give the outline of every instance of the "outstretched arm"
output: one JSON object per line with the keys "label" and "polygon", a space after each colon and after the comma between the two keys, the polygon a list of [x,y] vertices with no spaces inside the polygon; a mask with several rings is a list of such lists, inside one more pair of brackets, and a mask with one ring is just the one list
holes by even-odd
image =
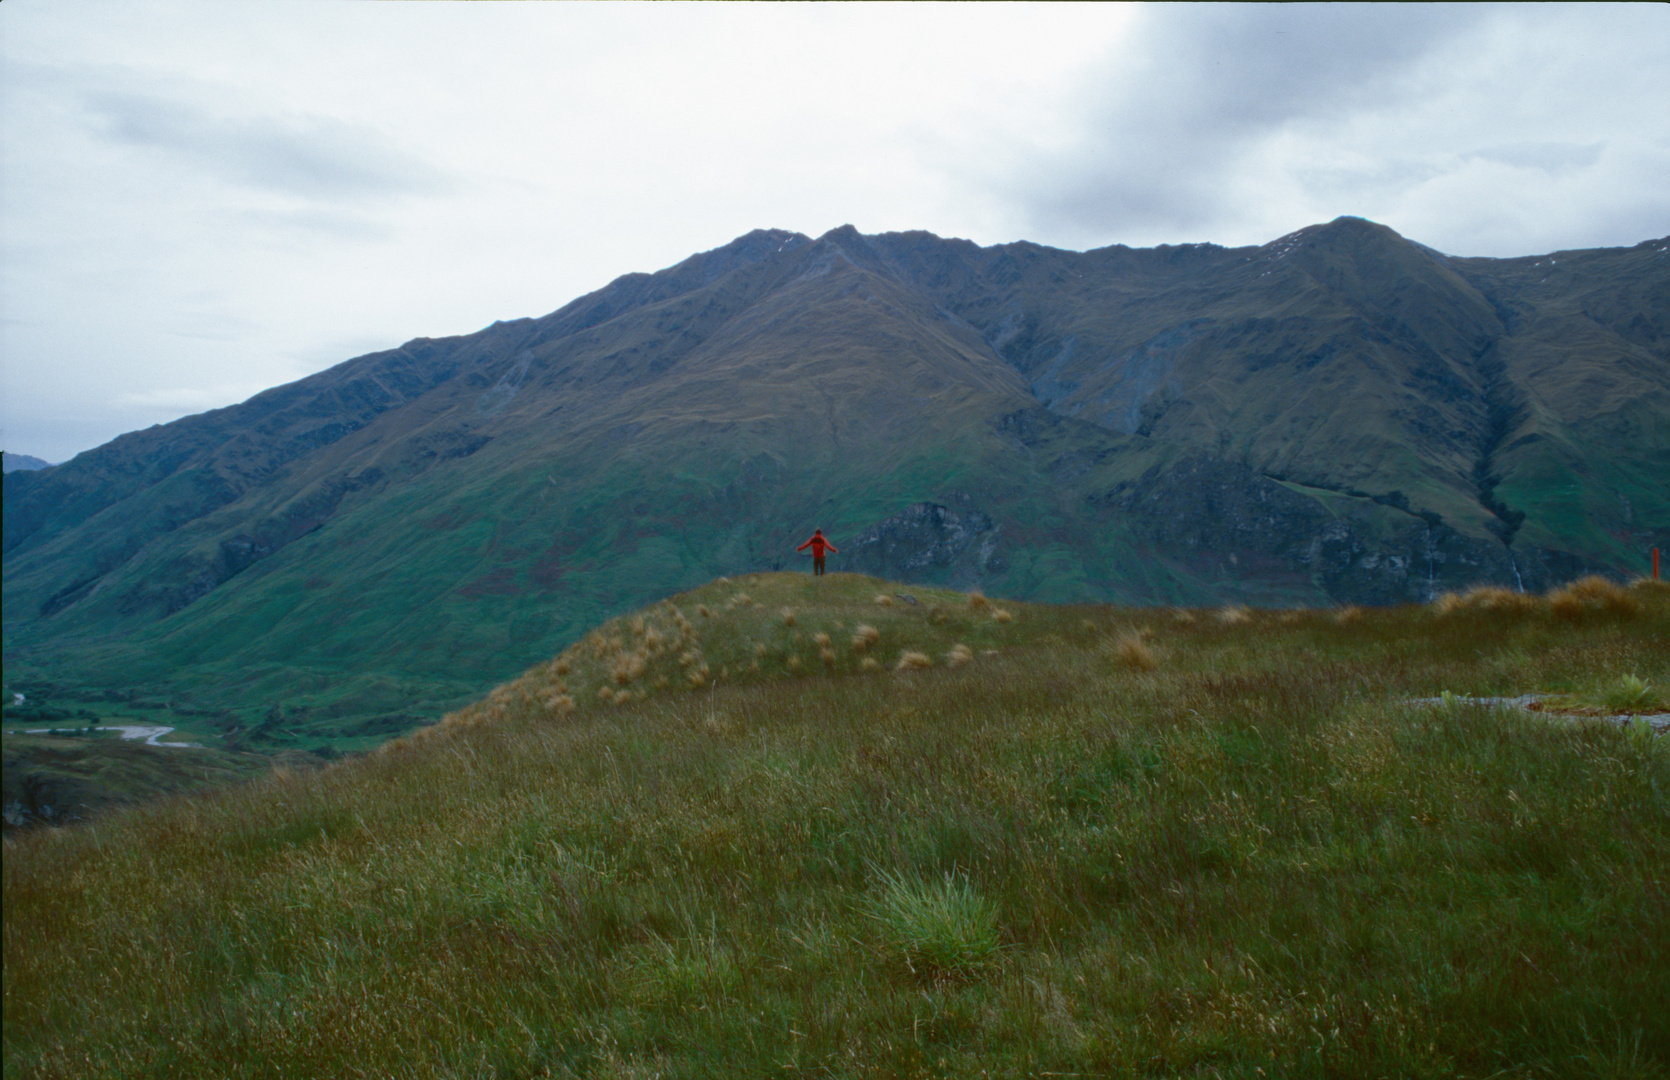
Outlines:
{"label": "outstretched arm", "polygon": [[813,540],[809,540],[795,549],[797,552],[801,551],[805,549],[812,544]]}

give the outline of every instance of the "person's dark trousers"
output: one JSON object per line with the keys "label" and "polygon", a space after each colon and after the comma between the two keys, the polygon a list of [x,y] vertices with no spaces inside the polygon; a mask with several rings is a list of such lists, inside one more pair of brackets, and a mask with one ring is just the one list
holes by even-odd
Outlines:
{"label": "person's dark trousers", "polygon": [[822,575],[825,571],[825,557],[821,556],[815,556],[813,561],[814,563],[814,575]]}

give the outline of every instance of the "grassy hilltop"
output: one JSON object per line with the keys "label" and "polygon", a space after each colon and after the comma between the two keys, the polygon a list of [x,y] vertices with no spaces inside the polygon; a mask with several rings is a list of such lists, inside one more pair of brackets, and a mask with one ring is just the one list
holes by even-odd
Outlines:
{"label": "grassy hilltop", "polygon": [[721,579],[606,624],[477,703],[365,757],[8,838],[4,857],[4,1065],[7,1077],[1055,1076],[1658,1076],[1670,1063],[1670,745],[1647,730],[1490,708],[1468,697],[1548,694],[1569,712],[1663,712],[1670,667],[1670,588],[1585,581],[1540,598],[1486,588],[1428,605],[1378,609],[1163,609],[1021,604],[855,575],[757,574]]}

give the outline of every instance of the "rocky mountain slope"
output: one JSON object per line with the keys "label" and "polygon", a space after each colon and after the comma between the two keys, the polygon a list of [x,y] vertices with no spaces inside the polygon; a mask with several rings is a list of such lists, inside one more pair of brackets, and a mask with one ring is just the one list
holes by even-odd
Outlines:
{"label": "rocky mountain slope", "polygon": [[1151,602],[1399,602],[1482,581],[1537,589],[1591,570],[1631,574],[1652,544],[1670,545],[1670,280],[1670,243],[1510,260],[1447,258],[1367,221],[1345,218],[1255,248],[1175,247],[1064,252],[1024,243],[987,248],[927,235],[758,231],[657,274],[631,274],[548,315],[358,358],[235,406],[127,435],[51,469],[5,475],[5,628],[7,652],[87,678],[166,683],[180,692],[295,714],[292,730],[329,730],[380,711],[438,708],[552,653],[603,617],[721,574],[792,565],[794,545],[819,524],[841,545],[830,566],[1039,599]]}

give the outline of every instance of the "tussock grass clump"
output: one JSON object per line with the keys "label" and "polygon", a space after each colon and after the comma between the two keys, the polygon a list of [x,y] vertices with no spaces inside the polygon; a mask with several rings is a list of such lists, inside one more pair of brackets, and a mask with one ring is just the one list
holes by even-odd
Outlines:
{"label": "tussock grass clump", "polygon": [[1589,575],[1550,592],[1547,597],[1549,608],[1558,617],[1575,619],[1594,614],[1628,617],[1636,615],[1640,609],[1639,599],[1631,590],[1597,575]]}
{"label": "tussock grass clump", "polygon": [[973,591],[968,596],[968,605],[971,610],[978,611],[983,611],[990,607],[990,601],[984,594],[978,591]]}
{"label": "tussock grass clump", "polygon": [[863,652],[878,642],[880,638],[880,633],[875,627],[867,624],[861,624],[855,628],[850,640],[851,649],[855,652]]}
{"label": "tussock grass clump", "polygon": [[1615,713],[1666,712],[1665,696],[1649,683],[1630,672],[1604,691],[1604,701],[1607,708]]}
{"label": "tussock grass clump", "polygon": [[1251,612],[1245,606],[1236,604],[1222,606],[1216,613],[1216,621],[1223,626],[1238,626],[1251,621]]}
{"label": "tussock grass clump", "polygon": [[946,654],[945,659],[947,667],[956,668],[965,665],[973,660],[973,652],[966,644],[956,643]]}
{"label": "tussock grass clump", "polygon": [[1009,609],[997,608],[992,610],[991,616],[994,621],[1001,624],[1006,624],[1012,622],[1014,618],[1013,614]]}
{"label": "tussock grass clump", "polygon": [[905,671],[918,670],[931,667],[933,662],[930,656],[922,651],[906,650],[900,654],[894,669],[901,672]]}
{"label": "tussock grass clump", "polygon": [[1111,643],[1110,652],[1115,662],[1122,667],[1136,671],[1153,671],[1159,666],[1157,658],[1139,632],[1128,631],[1121,634]]}
{"label": "tussock grass clump", "polygon": [[884,607],[890,607],[894,606],[894,600],[892,596],[884,593],[877,593],[874,598],[874,603]]}
{"label": "tussock grass clump", "polygon": [[1541,602],[1537,596],[1497,586],[1476,586],[1462,593],[1443,593],[1432,602],[1441,615],[1473,610],[1497,613],[1528,613],[1537,610]]}
{"label": "tussock grass clump", "polygon": [[871,915],[894,954],[912,971],[931,976],[970,976],[996,961],[1000,945],[996,905],[976,892],[965,874],[949,871],[936,880],[929,881],[882,869],[880,894],[870,904]]}
{"label": "tussock grass clump", "polygon": [[1365,614],[1364,609],[1356,605],[1346,605],[1338,610],[1334,617],[1337,624],[1343,626],[1348,626],[1356,624],[1362,621]]}

